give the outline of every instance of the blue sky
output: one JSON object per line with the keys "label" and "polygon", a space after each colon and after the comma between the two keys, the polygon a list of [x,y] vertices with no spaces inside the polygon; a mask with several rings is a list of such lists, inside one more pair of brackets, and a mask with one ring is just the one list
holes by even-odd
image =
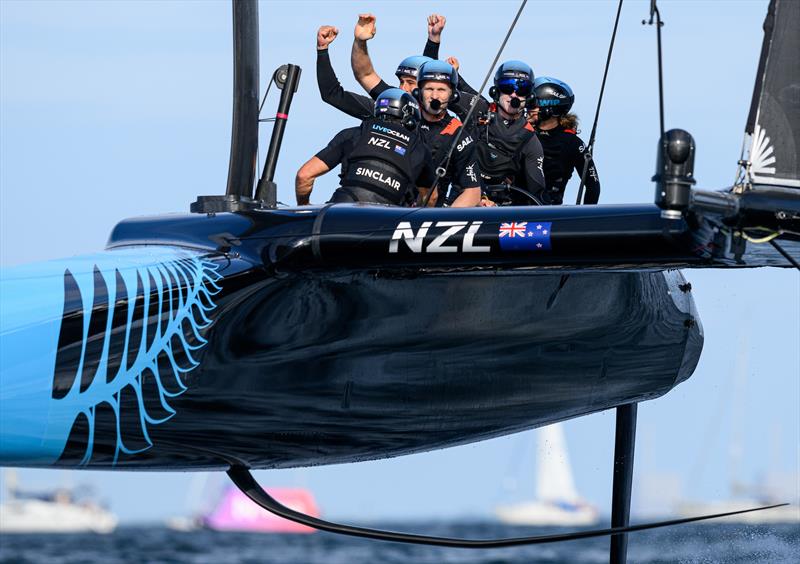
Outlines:
{"label": "blue sky", "polygon": [[[3,266],[91,252],[102,248],[114,224],[125,217],[185,211],[196,195],[224,193],[229,152],[231,108],[231,16],[228,2],[27,2],[4,0],[0,5],[0,259]],[[696,374],[665,397],[640,405],[634,504],[642,510],[663,510],[672,494],[706,500],[725,497],[732,477],[747,482],[789,481],[788,496],[797,499],[800,461],[800,289],[796,270],[759,269],[744,271],[688,271],[707,339]],[[281,201],[292,202],[294,171],[341,129],[356,123],[320,101],[315,81],[315,32],[320,24],[338,25],[341,34],[331,47],[332,62],[346,88],[358,90],[349,70],[349,50],[357,12],[372,11],[378,15],[378,36],[369,44],[377,70],[389,83],[398,60],[423,49],[427,13],[440,12],[448,17],[441,54],[460,58],[463,73],[476,87],[481,81],[519,4],[503,2],[292,2],[260,4],[262,90],[275,67],[290,61],[304,68],[299,91],[293,105],[276,176]],[[666,125],[687,128],[697,139],[696,177],[701,188],[727,187],[733,181],[760,48],[766,0],[748,2],[663,2]],[[495,503],[533,494],[532,433],[523,434],[449,450],[379,462],[259,474],[266,484],[311,486],[328,516],[363,518],[487,515]],[[598,129],[596,160],[603,189],[600,203],[651,202],[658,119],[654,28],[641,25],[649,2],[626,2]],[[616,2],[530,2],[501,58],[527,60],[538,75],[553,75],[572,85],[585,139],[589,138]],[[187,511],[188,473],[75,473],[31,469],[20,476],[31,488],[91,482],[124,521],[153,520]],[[609,411],[565,424],[577,488],[604,511],[609,508],[614,415]],[[337,184],[334,173],[318,182],[312,201],[323,202]],[[270,115],[278,103],[273,91],[264,109]],[[262,130],[262,148],[268,143],[269,127]],[[574,199],[574,178],[566,199]],[[736,379],[737,365],[747,378]]]}

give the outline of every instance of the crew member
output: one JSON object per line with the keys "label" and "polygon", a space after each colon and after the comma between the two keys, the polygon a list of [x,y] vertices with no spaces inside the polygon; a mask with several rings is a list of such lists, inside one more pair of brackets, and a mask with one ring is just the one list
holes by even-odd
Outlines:
{"label": "crew member", "polygon": [[[585,145],[577,135],[578,117],[569,111],[574,103],[574,95],[572,90],[566,83],[551,77],[539,77],[534,80],[534,94],[539,108],[537,126],[537,135],[544,150],[544,170],[547,189],[541,193],[541,198],[545,204],[562,204],[565,189],[574,169],[580,178],[585,165]],[[589,159],[585,183],[585,191],[584,204],[597,204],[600,193],[600,183],[594,162]]]}
{"label": "crew member", "polygon": [[[338,35],[338,29],[333,26],[325,25],[320,27],[317,33],[317,81],[322,100],[330,105],[351,116],[361,120],[371,118],[373,113],[373,100],[382,92],[391,87],[382,80],[380,85],[376,84],[375,92],[370,91],[370,97],[347,91],[341,85],[331,65],[328,48]],[[411,56],[403,60],[398,67],[396,73],[399,82],[400,88],[407,92],[411,92],[416,86],[416,76],[419,66],[430,58],[420,56]],[[356,34],[360,31],[361,15],[356,28]]]}
{"label": "crew member", "polygon": [[[460,112],[465,114],[473,103],[477,106],[466,129],[476,134],[476,151],[483,178],[488,190],[493,186],[516,187],[513,192],[509,187],[505,196],[515,205],[528,205],[538,203],[537,197],[545,188],[542,147],[526,117],[525,107],[533,100],[533,70],[522,61],[510,60],[500,65],[495,73],[493,86],[490,90],[491,102],[479,95],[461,92]],[[484,205],[492,205],[484,200]]]}
{"label": "crew member", "polygon": [[431,164],[430,150],[421,139],[417,129],[420,118],[419,106],[412,96],[399,89],[388,89],[380,95],[374,105],[374,117],[364,121],[360,127],[346,129],[337,134],[328,146],[303,165],[297,174],[295,187],[298,206],[308,204],[315,179],[341,163],[340,185],[331,198],[331,203],[354,202],[365,202],[394,205],[403,205],[407,194],[416,186],[423,198],[436,179]]}
{"label": "crew member", "polygon": [[[419,126],[421,134],[431,149],[433,162],[436,167],[447,165],[445,176],[438,180],[437,189],[431,197],[454,207],[469,207],[478,205],[480,201],[482,184],[472,135],[463,132],[458,136],[462,127],[461,122],[447,111],[450,103],[458,99],[458,79],[456,70],[448,63],[441,61],[428,61],[420,67],[418,77],[418,88],[413,92],[420,103],[422,118]],[[457,136],[458,141],[452,151],[449,162],[444,162]],[[452,187],[448,196],[448,188],[452,181]]]}

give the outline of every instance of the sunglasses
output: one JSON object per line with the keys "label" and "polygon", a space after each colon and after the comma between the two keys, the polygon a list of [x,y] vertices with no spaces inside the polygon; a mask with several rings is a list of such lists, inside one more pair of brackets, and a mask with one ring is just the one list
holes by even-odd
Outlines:
{"label": "sunglasses", "polygon": [[533,89],[533,85],[531,81],[524,79],[518,79],[510,78],[508,79],[503,79],[497,83],[498,90],[503,94],[510,95],[516,92],[519,97],[526,97],[530,95]]}

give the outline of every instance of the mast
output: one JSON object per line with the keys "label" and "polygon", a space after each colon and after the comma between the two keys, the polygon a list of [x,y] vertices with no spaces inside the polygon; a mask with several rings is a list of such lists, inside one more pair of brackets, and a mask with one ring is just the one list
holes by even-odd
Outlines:
{"label": "mast", "polygon": [[233,112],[230,155],[226,194],[228,196],[252,198],[252,190],[256,167],[258,139],[259,89],[259,48],[258,9],[257,0],[236,0],[232,2],[234,51]]}
{"label": "mast", "polygon": [[257,0],[232,0],[233,30],[233,103],[231,141],[228,176],[225,195],[200,195],[190,206],[190,212],[197,213],[236,212],[255,208],[256,204],[253,198],[253,186],[257,162],[259,115],[259,37]]}

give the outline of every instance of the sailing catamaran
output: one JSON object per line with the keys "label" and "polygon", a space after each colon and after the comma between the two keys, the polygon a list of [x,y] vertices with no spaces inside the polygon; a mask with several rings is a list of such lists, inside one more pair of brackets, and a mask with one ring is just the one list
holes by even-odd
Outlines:
{"label": "sailing catamaran", "polygon": [[[236,71],[233,138],[226,196],[199,196],[190,214],[124,220],[113,229],[106,251],[82,257],[5,269],[2,274],[0,460],[4,465],[77,468],[225,470],[248,495],[266,507],[271,502],[250,477],[249,470],[347,462],[408,454],[494,437],[616,407],[618,411],[614,529],[590,533],[625,535],[629,502],[637,402],[660,397],[692,374],[702,349],[703,333],[689,285],[677,268],[783,267],[797,263],[800,216],[797,151],[800,128],[792,94],[798,81],[795,59],[800,12],[798,3],[773,0],[748,127],[755,144],[743,161],[741,181],[727,191],[693,190],[694,141],[685,130],[666,131],[658,145],[656,204],[465,209],[414,209],[359,205],[334,205],[278,209],[275,205],[274,167],[299,70],[290,66],[282,76],[282,97],[266,167],[254,192],[258,111],[258,21],[255,1],[234,2]],[[510,231],[535,233],[538,247],[505,244]],[[568,538],[513,539],[513,543],[561,541]],[[393,539],[419,543],[420,538],[406,535]],[[486,542],[464,546],[500,546]]]}

